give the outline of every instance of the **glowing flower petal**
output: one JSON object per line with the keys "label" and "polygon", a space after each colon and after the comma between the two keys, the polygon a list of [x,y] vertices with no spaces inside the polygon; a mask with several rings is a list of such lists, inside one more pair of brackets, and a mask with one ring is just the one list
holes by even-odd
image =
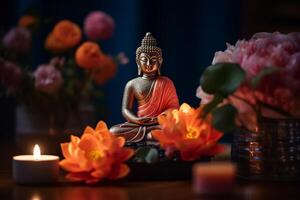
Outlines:
{"label": "glowing flower petal", "polygon": [[126,161],[132,157],[134,153],[134,150],[124,147],[125,143],[125,139],[122,137],[117,137],[109,133],[109,131],[106,125],[102,120],[97,125],[95,129],[88,127],[84,130],[84,134],[79,138],[71,135],[71,142],[61,144],[62,152],[65,158],[64,160],[60,161],[60,165],[64,170],[71,172],[65,177],[72,181],[84,181],[87,183],[94,183],[106,178],[107,179],[117,179],[126,176],[130,171],[127,165],[122,163]]}
{"label": "glowing flower petal", "polygon": [[164,115],[159,116],[158,121],[161,127],[161,130],[156,130],[152,131],[152,136],[159,141],[161,147],[165,149],[168,157],[175,151],[179,151],[182,159],[188,161],[194,160],[199,158],[203,156],[210,156],[214,155],[222,150],[216,142],[221,138],[222,134],[213,128],[210,123],[211,117],[207,115],[206,119],[202,119],[201,117],[202,108],[194,109],[185,103],[180,106],[179,110],[171,110],[167,111]]}

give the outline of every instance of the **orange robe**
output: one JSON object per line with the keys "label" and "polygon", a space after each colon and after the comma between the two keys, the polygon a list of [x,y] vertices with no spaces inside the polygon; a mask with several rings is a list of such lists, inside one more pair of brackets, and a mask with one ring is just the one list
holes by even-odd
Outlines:
{"label": "orange robe", "polygon": [[138,107],[138,117],[156,117],[168,109],[178,109],[179,107],[178,96],[177,98],[176,90],[172,82],[169,78],[161,76],[155,81],[152,91],[150,89],[149,93],[153,93],[149,95],[148,94],[145,100],[146,103]]}
{"label": "orange robe", "polygon": [[[175,87],[173,83],[169,78],[163,76],[159,76],[156,80],[146,96],[143,102],[146,102],[142,105],[138,105],[138,110],[137,117],[156,117],[165,111],[169,109],[179,109],[179,104],[178,99]],[[151,130],[158,129],[159,125],[158,124],[150,125],[141,125],[130,122],[125,122],[125,123],[117,125],[122,131],[119,133],[114,133],[115,135],[120,136],[124,136],[127,142],[139,142],[143,140]]]}

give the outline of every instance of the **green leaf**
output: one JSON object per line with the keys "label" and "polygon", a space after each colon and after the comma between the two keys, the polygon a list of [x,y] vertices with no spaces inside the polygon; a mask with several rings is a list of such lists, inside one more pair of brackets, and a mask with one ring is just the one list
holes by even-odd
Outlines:
{"label": "green leaf", "polygon": [[159,156],[157,149],[149,147],[141,147],[139,148],[138,148],[135,154],[134,160],[137,162],[145,162],[150,164],[158,162]]}
{"label": "green leaf", "polygon": [[206,68],[201,77],[200,82],[201,86],[203,90],[204,91],[209,94],[220,94],[220,95],[225,97],[233,93],[240,85],[244,80],[246,75],[245,71],[241,68],[239,64],[233,63],[217,63],[217,64],[209,66],[210,67]]}
{"label": "green leaf", "polygon": [[219,95],[214,95],[213,101],[212,99],[209,103],[204,106],[204,111],[205,115],[210,112],[214,109],[223,101],[223,97]]}
{"label": "green leaf", "polygon": [[229,104],[226,104],[226,105],[219,107],[214,110],[213,109],[212,116],[213,116],[212,123],[214,127],[215,128],[220,131],[225,132],[223,133],[229,132],[235,129],[235,117],[237,113],[237,112],[236,108]]}
{"label": "green leaf", "polygon": [[250,85],[254,88],[256,88],[260,83],[263,78],[274,73],[276,73],[280,71],[281,71],[281,69],[277,67],[267,67],[263,69],[260,72],[250,80]]}

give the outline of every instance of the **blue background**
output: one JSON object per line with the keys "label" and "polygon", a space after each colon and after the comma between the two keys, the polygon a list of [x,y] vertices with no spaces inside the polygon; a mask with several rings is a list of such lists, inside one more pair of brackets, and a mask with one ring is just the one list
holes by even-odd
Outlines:
{"label": "blue background", "polygon": [[[241,37],[241,9],[242,5],[239,0],[230,0],[226,1],[214,0],[188,1],[176,1],[148,0],[144,1],[138,0],[131,0],[125,1],[119,0],[78,0],[74,1],[44,0],[21,0],[15,1],[11,0],[6,2],[6,6],[2,7],[1,18],[1,30],[6,30],[17,22],[18,18],[23,15],[26,10],[31,9],[38,14],[45,18],[50,18],[54,22],[43,28],[41,32],[37,35],[35,40],[33,66],[37,66],[38,64],[48,62],[49,56],[43,53],[43,43],[45,36],[51,29],[54,23],[61,19],[66,18],[76,22],[82,26],[84,17],[91,11],[96,10],[100,10],[108,13],[115,19],[116,27],[113,37],[107,41],[101,42],[101,47],[104,51],[114,55],[122,51],[129,57],[130,63],[125,66],[120,66],[116,77],[110,81],[102,88],[105,93],[105,104],[108,112],[104,115],[99,114],[98,118],[106,121],[110,126],[124,121],[120,110],[123,92],[124,87],[127,81],[137,76],[137,67],[135,61],[135,51],[146,32],[152,32],[163,51],[164,62],[162,68],[162,74],[171,78],[176,86],[178,95],[181,103],[186,102],[193,106],[199,105],[199,100],[195,95],[201,73],[204,68],[210,64],[215,52],[226,48],[226,42],[233,43]],[[13,99],[0,98],[2,132],[12,132],[14,125],[14,109],[15,104]]]}

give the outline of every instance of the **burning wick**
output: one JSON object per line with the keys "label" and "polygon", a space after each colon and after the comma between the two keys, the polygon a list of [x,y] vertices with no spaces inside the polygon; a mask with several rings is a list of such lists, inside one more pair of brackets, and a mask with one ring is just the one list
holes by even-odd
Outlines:
{"label": "burning wick", "polygon": [[41,158],[41,154],[39,146],[38,146],[36,143],[34,147],[33,154],[34,160],[40,160]]}

